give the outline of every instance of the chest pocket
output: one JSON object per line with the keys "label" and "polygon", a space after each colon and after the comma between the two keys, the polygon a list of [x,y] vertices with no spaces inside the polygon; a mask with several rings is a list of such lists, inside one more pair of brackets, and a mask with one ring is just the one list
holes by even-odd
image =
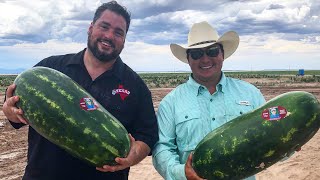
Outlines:
{"label": "chest pocket", "polygon": [[253,110],[254,108],[253,104],[250,101],[242,99],[236,99],[231,101],[228,104],[228,108],[226,110],[226,120],[229,121],[237,117],[242,115],[243,114],[247,113]]}
{"label": "chest pocket", "polygon": [[176,123],[176,131],[177,139],[176,139],[179,150],[185,152],[194,150],[197,145],[204,136],[202,131],[204,123],[201,119],[200,112],[198,109],[194,108],[195,109],[190,109],[179,112],[176,118],[175,117]]}

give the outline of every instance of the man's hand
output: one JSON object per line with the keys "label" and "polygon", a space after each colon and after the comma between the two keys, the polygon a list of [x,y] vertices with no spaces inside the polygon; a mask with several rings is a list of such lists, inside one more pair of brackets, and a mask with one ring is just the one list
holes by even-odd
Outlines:
{"label": "man's hand", "polygon": [[115,160],[118,164],[113,166],[107,165],[102,166],[104,167],[97,167],[96,169],[103,172],[113,172],[125,169],[136,164],[137,164],[145,158],[149,153],[151,149],[150,150],[149,146],[141,141],[135,141],[135,139],[129,133],[130,143],[131,145],[129,154],[128,155],[126,158],[118,158],[120,157],[115,158]]}
{"label": "man's hand", "polygon": [[190,153],[190,155],[188,157],[187,161],[185,165],[185,172],[187,180],[204,180],[204,179],[198,176],[194,170],[192,166],[192,153]]}
{"label": "man's hand", "polygon": [[26,119],[23,118],[23,113],[22,109],[16,107],[16,103],[19,101],[19,97],[17,96],[13,96],[13,93],[17,85],[13,84],[9,86],[6,92],[6,101],[4,102],[2,110],[3,110],[5,116],[12,122],[17,123],[21,123],[28,124]]}

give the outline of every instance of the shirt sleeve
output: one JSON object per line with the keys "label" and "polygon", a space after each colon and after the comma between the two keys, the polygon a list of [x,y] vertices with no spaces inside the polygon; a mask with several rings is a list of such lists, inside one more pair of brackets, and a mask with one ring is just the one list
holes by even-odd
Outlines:
{"label": "shirt sleeve", "polygon": [[261,106],[266,103],[266,101],[263,95],[259,89],[256,89],[255,97],[254,99],[256,100],[254,106],[255,109]]}
{"label": "shirt sleeve", "polygon": [[151,151],[155,144],[158,140],[158,128],[157,121],[154,109],[150,90],[149,90],[145,84],[142,84],[139,94],[139,104],[137,112],[137,120],[133,125],[133,130],[132,134],[135,139],[136,140],[141,141],[147,144],[150,147]]}
{"label": "shirt sleeve", "polygon": [[266,101],[263,95],[260,91],[259,89],[259,93],[260,99],[259,97],[260,103],[259,101],[260,105],[262,105],[266,103]]}
{"label": "shirt sleeve", "polygon": [[177,151],[178,148],[176,142],[176,138],[174,116],[172,109],[167,101],[163,101],[159,106],[157,116],[159,131],[159,140],[156,144],[153,151],[153,164],[155,168],[162,177],[167,180],[182,180],[186,179],[185,174],[185,164],[181,164],[179,160],[179,155]]}
{"label": "shirt sleeve", "polygon": [[252,176],[251,176],[247,178],[243,179],[246,180],[256,180],[255,175],[254,175]]}

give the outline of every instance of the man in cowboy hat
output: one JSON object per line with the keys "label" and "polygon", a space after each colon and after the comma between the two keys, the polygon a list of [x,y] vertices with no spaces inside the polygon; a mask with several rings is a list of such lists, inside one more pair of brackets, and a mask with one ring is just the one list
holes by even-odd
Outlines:
{"label": "man in cowboy hat", "polygon": [[[159,132],[159,140],[156,144],[153,151],[153,163],[156,169],[166,180],[175,179],[179,180],[188,179],[200,179],[191,166],[192,155],[191,153],[197,145],[208,133],[236,117],[256,108],[266,102],[259,89],[248,83],[237,79],[226,77],[222,70],[224,60],[230,57],[237,49],[239,42],[239,37],[236,32],[230,31],[219,37],[216,30],[206,22],[200,22],[192,26],[188,36],[188,43],[187,47],[183,47],[176,44],[171,44],[170,47],[173,54],[176,58],[185,63],[189,64],[192,71],[188,81],[180,85],[166,96],[161,102],[157,113]],[[249,178],[254,179],[254,176]]]}

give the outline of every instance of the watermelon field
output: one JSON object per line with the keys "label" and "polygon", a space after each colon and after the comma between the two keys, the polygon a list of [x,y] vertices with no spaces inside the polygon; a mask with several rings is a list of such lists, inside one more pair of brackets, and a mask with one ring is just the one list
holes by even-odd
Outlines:
{"label": "watermelon field", "polygon": [[[24,127],[18,130],[12,128],[3,115],[2,108],[5,88],[12,83],[16,76],[14,75],[0,75],[0,105],[1,109],[0,114],[0,180],[21,180],[26,164],[27,140],[27,134],[28,128]],[[297,71],[251,71],[249,72],[226,72],[226,76],[238,78],[251,83],[259,88],[267,100],[286,92],[293,91],[306,91],[314,94],[320,101],[320,71],[305,71],[305,76],[297,76]],[[302,147],[302,149],[287,160],[274,165],[256,175],[256,179],[261,180],[268,180],[272,179],[283,180],[301,180],[305,179],[310,180],[316,180],[320,179],[320,132],[318,132],[309,142]],[[187,80],[189,73],[141,73],[140,75],[148,85],[152,93],[154,107],[156,111],[161,100],[164,96],[170,92],[173,88]],[[137,165],[131,168],[129,180],[162,180],[161,176],[156,172],[152,165],[151,157],[148,157]]]}

